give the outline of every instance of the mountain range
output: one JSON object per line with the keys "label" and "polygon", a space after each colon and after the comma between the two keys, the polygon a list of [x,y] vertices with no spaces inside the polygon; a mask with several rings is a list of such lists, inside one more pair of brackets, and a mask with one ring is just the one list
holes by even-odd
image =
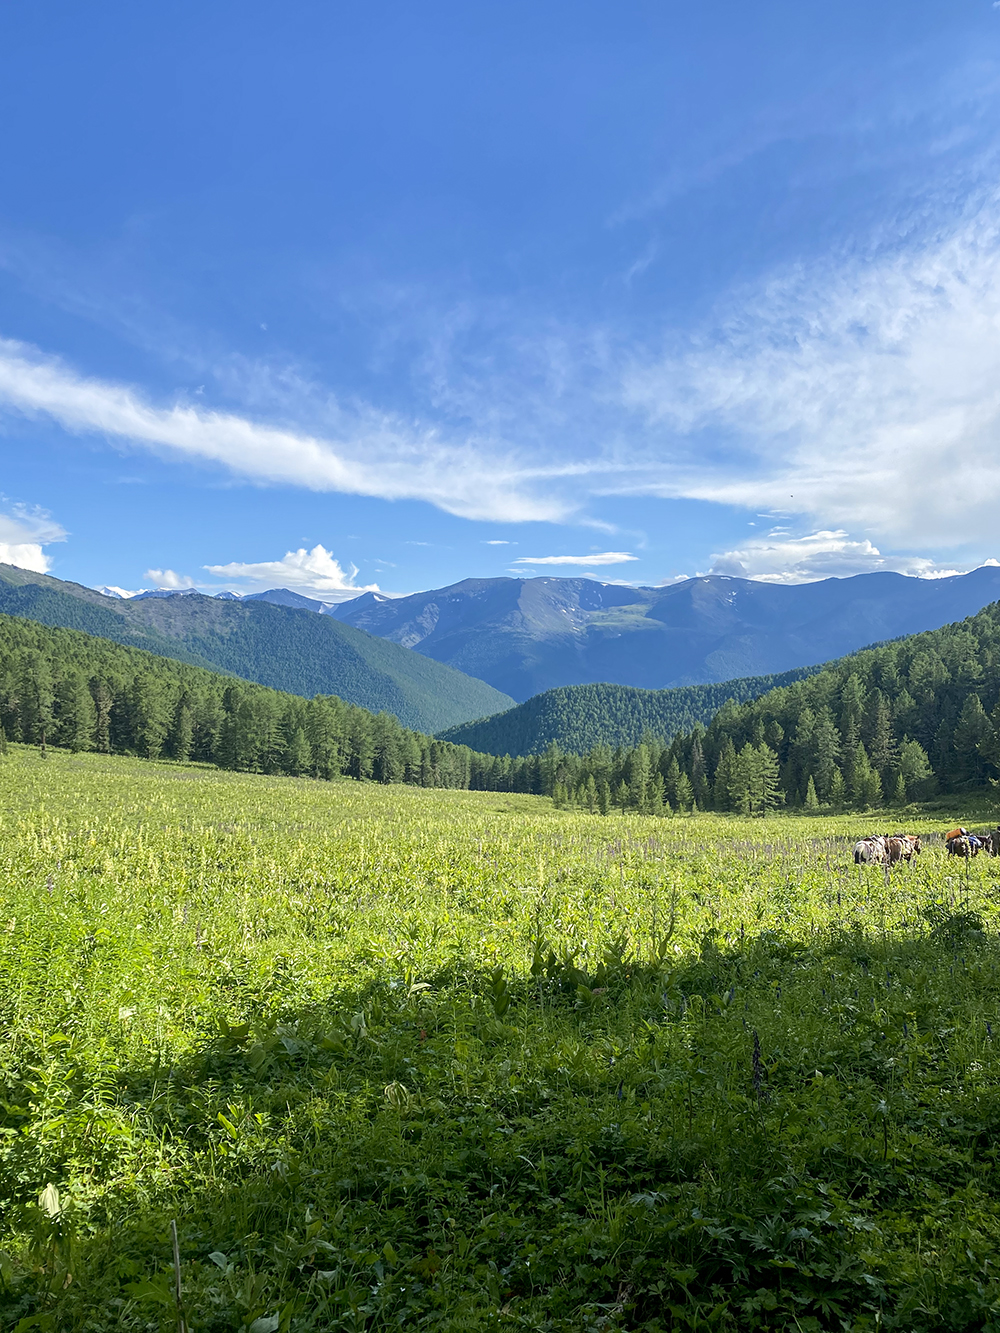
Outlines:
{"label": "mountain range", "polygon": [[567,747],[581,743],[635,744],[644,731],[664,738],[709,718],[726,698],[749,699],[809,668],[878,642],[924,631],[975,613],[1000,596],[1000,566],[985,566],[965,574],[930,581],[881,572],[790,587],[709,575],[657,588],[636,588],[584,578],[470,579],[446,588],[400,597],[369,593],[335,605],[283,588],[241,597],[159,589],[123,598],[8,565],[0,565],[0,611],[78,630],[305,696],[329,692],[370,710],[392,712],[404,725],[491,753],[536,754],[552,739]]}
{"label": "mountain range", "polygon": [[77,630],[300,695],[332,694],[374,712],[391,712],[407,728],[432,733],[467,720],[510,708],[514,699],[450,667],[323,615],[258,599],[219,599],[199,594],[121,599],[39,573],[0,563],[0,612],[32,619],[48,625]]}
{"label": "mountain range", "polygon": [[774,674],[835,659],[872,643],[928,630],[972,614],[1000,597],[1000,566],[983,566],[967,574],[937,579],[920,579],[887,572],[788,586],[717,575],[691,579],[657,588],[614,585],[587,578],[468,579],[448,587],[394,599],[371,592],[328,609],[329,616],[482,679],[520,702],[559,686],[605,682],[647,689],[660,689]]}

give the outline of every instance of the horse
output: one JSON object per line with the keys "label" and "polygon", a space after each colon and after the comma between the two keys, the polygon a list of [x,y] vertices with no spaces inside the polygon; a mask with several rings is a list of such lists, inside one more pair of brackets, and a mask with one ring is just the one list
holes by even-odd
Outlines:
{"label": "horse", "polygon": [[887,859],[887,841],[884,835],[875,835],[860,840],[854,845],[853,856],[855,864],[880,865],[885,863]]}
{"label": "horse", "polygon": [[966,833],[948,839],[946,843],[946,852],[950,855],[954,855],[966,859],[970,859],[978,854],[981,848],[981,840],[975,835]]}
{"label": "horse", "polygon": [[889,865],[902,861],[909,863],[913,856],[920,853],[922,848],[919,836],[899,833],[886,839],[886,854]]}
{"label": "horse", "polygon": [[992,857],[1000,856],[1000,827],[979,836],[982,846],[982,850],[988,855]]}

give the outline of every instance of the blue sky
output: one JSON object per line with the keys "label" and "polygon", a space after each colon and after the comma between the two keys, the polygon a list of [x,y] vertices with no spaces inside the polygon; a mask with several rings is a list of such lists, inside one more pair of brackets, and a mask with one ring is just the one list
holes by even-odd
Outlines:
{"label": "blue sky", "polygon": [[710,569],[786,581],[886,568],[927,575],[973,566],[1000,553],[1000,8],[988,0],[705,3],[268,3],[35,3],[6,5],[0,18],[0,120],[5,174],[0,203],[0,557],[89,584],[296,588],[334,597],[353,587],[405,592],[477,575],[556,573],[653,583]]}

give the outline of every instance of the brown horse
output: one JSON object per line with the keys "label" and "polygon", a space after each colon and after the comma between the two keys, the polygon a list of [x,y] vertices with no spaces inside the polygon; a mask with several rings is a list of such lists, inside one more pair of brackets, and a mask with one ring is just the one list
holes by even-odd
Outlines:
{"label": "brown horse", "polygon": [[915,854],[919,854],[922,849],[920,837],[916,835],[908,835],[900,833],[889,837],[886,841],[886,847],[887,859],[890,865],[903,861],[909,862]]}
{"label": "brown horse", "polygon": [[950,855],[954,855],[966,859],[970,859],[978,854],[980,850],[980,838],[967,834],[962,834],[948,839],[946,843],[946,852]]}

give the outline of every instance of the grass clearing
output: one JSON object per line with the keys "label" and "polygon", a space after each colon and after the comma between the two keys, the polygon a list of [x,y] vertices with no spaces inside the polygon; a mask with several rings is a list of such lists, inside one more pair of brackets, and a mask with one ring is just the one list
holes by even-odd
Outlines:
{"label": "grass clearing", "polygon": [[[937,841],[908,869],[857,871],[849,844],[887,817],[598,817],[555,810],[543,798],[249,776],[135,760],[14,748],[0,766],[0,1327],[12,1330],[176,1330],[182,1318],[190,1333],[387,1330],[1000,1329],[998,1134],[1000,1130],[1000,861],[947,862]],[[905,821],[911,832],[940,831],[963,817],[961,808]],[[170,1221],[177,1221],[181,1310],[176,1298]]]}

